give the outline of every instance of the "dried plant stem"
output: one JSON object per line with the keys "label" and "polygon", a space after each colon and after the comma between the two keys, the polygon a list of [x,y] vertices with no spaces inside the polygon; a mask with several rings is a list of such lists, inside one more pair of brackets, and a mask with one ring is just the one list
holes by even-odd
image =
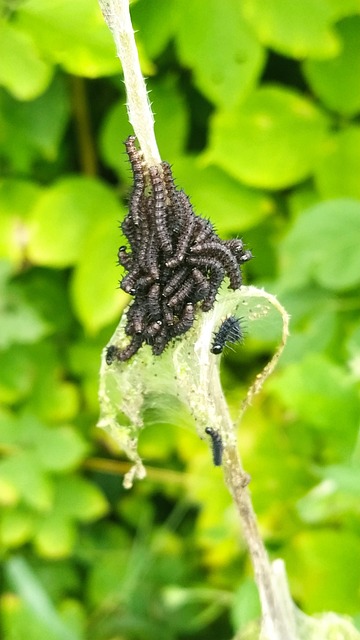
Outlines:
{"label": "dried plant stem", "polygon": [[129,0],[98,0],[106,22],[113,35],[118,56],[122,65],[127,95],[127,106],[129,119],[136,135],[146,163],[150,166],[159,165],[161,160],[154,132],[154,120],[144,79],[141,72],[138,54],[129,9]]}

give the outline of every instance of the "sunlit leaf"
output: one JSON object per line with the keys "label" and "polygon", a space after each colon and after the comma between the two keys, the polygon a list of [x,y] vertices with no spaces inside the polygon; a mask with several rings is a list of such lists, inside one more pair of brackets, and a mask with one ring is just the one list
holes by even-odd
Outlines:
{"label": "sunlit leaf", "polygon": [[295,91],[272,86],[265,86],[252,93],[243,105],[235,110],[218,112],[214,117],[212,122],[210,146],[206,158],[226,171],[235,178],[252,187],[276,189],[288,187],[299,182],[309,176],[315,167],[326,140],[326,119],[316,106]]}
{"label": "sunlit leaf", "polygon": [[32,0],[20,5],[17,14],[17,24],[19,28],[29,33],[36,42],[39,49],[44,56],[60,64],[70,73],[92,78],[97,76],[111,74],[119,71],[119,62],[116,57],[114,43],[102,17],[98,3],[94,0],[78,0],[74,12],[74,6],[71,0],[55,0],[50,3],[42,0]]}
{"label": "sunlit leaf", "polygon": [[20,100],[30,100],[35,98],[45,90],[50,81],[52,72],[52,68],[41,59],[35,43],[28,35],[17,30],[12,24],[0,21],[0,58],[2,62],[0,69],[0,84],[4,86],[14,97]]}
{"label": "sunlit leaf", "polygon": [[88,232],[97,220],[107,220],[112,216],[115,222],[119,219],[121,210],[114,195],[106,186],[95,180],[83,177],[66,177],[48,189],[38,200],[32,212],[29,222],[29,232],[28,255],[31,261],[37,264],[46,265],[54,267],[64,267],[77,263],[88,239]]}
{"label": "sunlit leaf", "polygon": [[179,28],[176,36],[176,40],[180,58],[183,63],[194,71],[194,77],[196,85],[211,101],[220,106],[231,107],[249,94],[261,72],[265,61],[265,55],[263,50],[253,33],[243,19],[240,4],[234,0],[228,0],[224,3],[220,3],[215,0],[193,0],[190,4],[186,2],[180,2],[179,19]]}
{"label": "sunlit leaf", "polygon": [[337,53],[339,46],[336,34],[332,28],[332,13],[326,0],[303,0],[295,3],[291,0],[275,0],[265,3],[261,0],[244,0],[243,5],[244,15],[254,29],[262,43],[285,55],[301,59],[307,56],[315,58],[325,58],[333,56]]}

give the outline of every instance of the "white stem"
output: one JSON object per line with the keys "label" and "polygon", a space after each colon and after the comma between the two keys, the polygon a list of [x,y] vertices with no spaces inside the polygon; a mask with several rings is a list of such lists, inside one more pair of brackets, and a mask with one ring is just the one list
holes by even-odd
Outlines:
{"label": "white stem", "polygon": [[161,160],[154,132],[154,120],[144,79],[142,75],[139,60],[129,9],[129,0],[99,0],[99,4],[107,24],[113,35],[118,56],[122,65],[127,96],[128,117],[138,141],[147,166],[159,165]]}

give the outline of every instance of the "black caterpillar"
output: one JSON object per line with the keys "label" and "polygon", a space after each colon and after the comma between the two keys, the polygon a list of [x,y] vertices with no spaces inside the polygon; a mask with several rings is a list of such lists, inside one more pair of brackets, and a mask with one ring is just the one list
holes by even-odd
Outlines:
{"label": "black caterpillar", "polygon": [[243,333],[241,325],[241,319],[234,316],[230,316],[225,319],[216,333],[215,333],[211,349],[211,352],[216,355],[222,353],[223,350],[227,342],[234,343],[243,340]]}
{"label": "black caterpillar", "polygon": [[211,437],[212,444],[213,462],[215,466],[222,466],[223,445],[221,437],[219,432],[210,427],[206,427],[204,432]]}
{"label": "black caterpillar", "polygon": [[237,289],[242,285],[241,265],[251,259],[252,255],[240,239],[221,240],[208,220],[195,214],[189,199],[184,192],[176,188],[170,165],[163,161],[160,166],[146,166],[142,154],[135,146],[136,136],[129,136],[125,145],[132,169],[134,184],[129,204],[129,211],[120,227],[129,244],[129,248],[121,246],[118,253],[118,260],[127,272],[120,284],[121,288],[135,298],[126,313],[127,321],[125,331],[131,340],[123,350],[111,344],[107,351],[106,360],[109,366],[115,360],[124,361],[130,359],[144,343],[150,345],[154,355],[160,355],[171,340],[187,332],[193,325],[198,307],[207,312],[213,307],[218,290],[225,277],[229,278],[230,288]]}

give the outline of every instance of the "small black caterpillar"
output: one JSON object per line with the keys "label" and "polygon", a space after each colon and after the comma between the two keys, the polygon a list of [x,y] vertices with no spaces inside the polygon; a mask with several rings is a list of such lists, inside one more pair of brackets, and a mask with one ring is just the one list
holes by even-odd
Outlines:
{"label": "small black caterpillar", "polygon": [[210,427],[206,427],[204,432],[211,437],[212,443],[213,462],[215,466],[222,466],[223,445],[222,441],[221,436],[219,432]]}
{"label": "small black caterpillar", "polygon": [[105,359],[108,366],[109,366],[117,359],[117,355],[118,349],[115,345],[109,345],[106,350],[106,354]]}
{"label": "small black caterpillar", "polygon": [[222,323],[220,327],[216,333],[215,333],[211,349],[211,352],[216,355],[222,353],[223,349],[227,342],[234,343],[238,341],[241,341],[243,337],[243,333],[241,325],[241,319],[234,316],[228,316]]}

